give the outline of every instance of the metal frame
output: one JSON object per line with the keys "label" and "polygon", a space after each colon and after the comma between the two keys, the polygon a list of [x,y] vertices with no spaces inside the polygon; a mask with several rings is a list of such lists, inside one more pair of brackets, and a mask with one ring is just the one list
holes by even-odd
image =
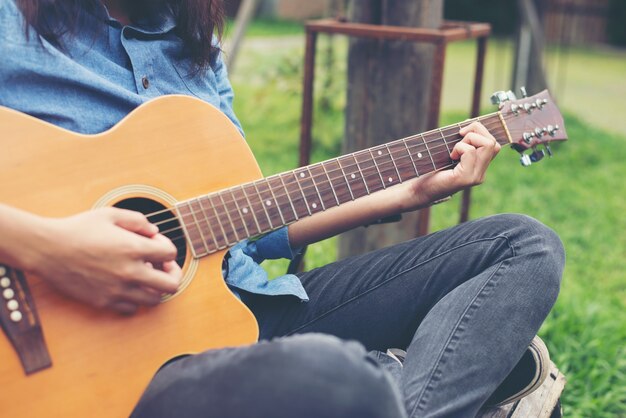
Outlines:
{"label": "metal frame", "polygon": [[[306,32],[306,46],[304,64],[304,77],[299,160],[300,166],[309,165],[310,159],[312,136],[315,61],[316,57],[316,42],[318,33],[333,34],[340,34],[353,37],[370,38],[381,40],[399,40],[432,44],[436,45],[427,130],[438,128],[439,123],[440,108],[446,48],[448,43],[462,40],[477,39],[477,55],[474,86],[470,114],[471,118],[479,115],[487,40],[491,32],[491,26],[486,23],[451,21],[445,21],[441,28],[433,29],[389,26],[346,22],[339,19],[324,19],[307,22],[305,26]],[[460,223],[468,220],[471,197],[469,188],[463,192],[460,214]],[[430,216],[430,209],[421,209],[417,235],[424,235],[428,233]]]}

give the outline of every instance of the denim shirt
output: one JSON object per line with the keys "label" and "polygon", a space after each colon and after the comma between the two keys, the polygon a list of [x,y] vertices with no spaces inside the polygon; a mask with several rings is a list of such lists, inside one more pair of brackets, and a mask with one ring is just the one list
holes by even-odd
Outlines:
{"label": "denim shirt", "polygon": [[[22,15],[12,0],[0,0],[0,105],[14,109],[75,132],[93,134],[108,130],[136,107],[156,97],[169,94],[185,94],[197,97],[219,108],[243,134],[243,130],[232,109],[233,93],[221,55],[217,56],[206,71],[193,75],[191,59],[182,56],[183,43],[174,33],[175,23],[172,11],[168,8],[135,25],[123,26],[109,15],[102,4],[83,21],[75,38],[65,34],[61,39],[62,48],[57,48],[39,36],[30,28],[27,37]],[[239,289],[259,294],[274,295],[292,295],[306,302],[308,297],[298,278],[293,275],[286,275],[271,281],[259,264],[265,259],[290,258],[294,255],[289,243],[286,226],[254,241],[244,241],[231,248],[226,282],[235,292]]]}

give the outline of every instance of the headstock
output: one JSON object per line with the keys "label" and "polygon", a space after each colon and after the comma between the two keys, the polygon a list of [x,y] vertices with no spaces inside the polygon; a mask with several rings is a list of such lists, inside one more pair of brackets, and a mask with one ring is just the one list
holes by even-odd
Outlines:
{"label": "headstock", "polygon": [[[545,152],[537,147],[544,146],[549,156],[553,156],[548,143],[555,141],[563,141],[568,139],[565,129],[562,115],[547,90],[530,97],[526,97],[525,89],[521,88],[523,97],[517,100],[513,92],[495,92],[491,99],[494,104],[498,104],[500,112],[504,120],[513,142],[512,147],[522,155],[520,160],[523,166],[528,166],[540,160],[545,156]],[[531,154],[524,152],[528,150],[532,150]]]}

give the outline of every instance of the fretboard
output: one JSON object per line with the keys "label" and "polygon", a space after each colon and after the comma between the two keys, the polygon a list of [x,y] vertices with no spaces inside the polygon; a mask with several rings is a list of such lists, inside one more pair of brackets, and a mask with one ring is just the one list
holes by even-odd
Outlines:
{"label": "fretboard", "polygon": [[461,140],[459,129],[475,120],[482,122],[502,145],[510,143],[506,128],[497,112],[482,117],[394,141],[318,163],[303,167],[178,203],[176,207],[183,229],[196,257],[201,257],[229,247],[244,239],[266,233],[304,218],[434,171],[451,168],[457,163],[449,157],[454,145]]}

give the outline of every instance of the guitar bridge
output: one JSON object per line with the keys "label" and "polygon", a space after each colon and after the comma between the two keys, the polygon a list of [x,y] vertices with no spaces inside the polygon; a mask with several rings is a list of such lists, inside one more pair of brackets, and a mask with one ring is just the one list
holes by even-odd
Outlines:
{"label": "guitar bridge", "polygon": [[0,291],[2,295],[0,305],[0,325],[18,354],[24,371],[28,375],[52,366],[52,362],[45,341],[41,325],[29,287],[22,271],[12,269],[7,266],[0,265]]}

